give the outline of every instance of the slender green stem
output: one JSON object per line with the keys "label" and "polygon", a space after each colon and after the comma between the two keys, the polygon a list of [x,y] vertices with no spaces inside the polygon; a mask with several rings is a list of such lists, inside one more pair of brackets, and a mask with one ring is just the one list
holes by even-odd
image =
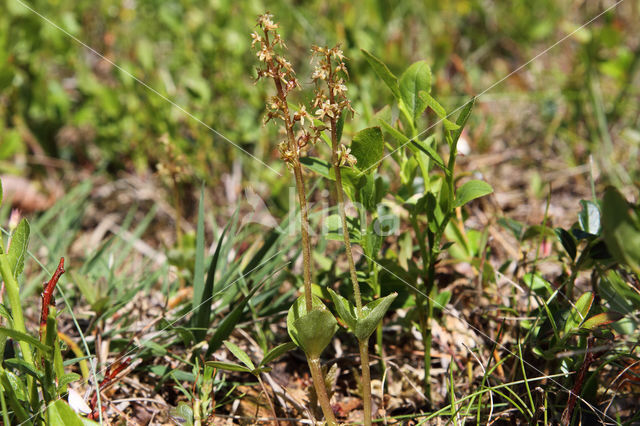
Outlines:
{"label": "slender green stem", "polygon": [[[335,175],[336,192],[338,204],[338,208],[341,219],[346,256],[348,261],[351,281],[353,286],[358,319],[362,317],[362,298],[353,256],[346,215],[340,167],[338,155],[337,118],[332,118],[331,123],[332,159]],[[367,426],[371,425],[372,418],[371,401],[371,388],[370,371],[368,349],[368,338],[359,341],[359,346],[361,358],[362,394],[364,413],[364,424]],[[330,86],[330,102],[334,104],[333,93]]]}
{"label": "slender green stem", "polygon": [[418,241],[422,260],[425,285],[425,294],[416,294],[416,303],[418,311],[418,322],[423,340],[424,348],[424,392],[426,397],[431,398],[430,374],[432,333],[430,321],[433,315],[433,309],[432,294],[434,286],[434,262],[431,260],[436,257],[433,251],[433,244],[430,244],[428,251],[425,242],[425,237],[420,228],[417,219],[415,215],[411,215],[411,222]]}
{"label": "slender green stem", "polygon": [[[305,303],[307,312],[311,312],[312,308],[311,275],[311,259],[309,233],[308,210],[306,199],[306,194],[303,176],[299,158],[295,158],[292,162],[302,218],[301,219],[301,232],[303,259],[304,276],[304,287]],[[288,147],[291,152],[299,153],[293,127],[294,124],[291,118],[288,107],[286,94],[280,79],[274,77],[274,81],[278,95],[282,103],[282,110],[287,136]],[[273,75],[277,75],[274,63],[269,61],[268,65]],[[264,30],[264,35],[268,44],[269,36],[268,31]]]}
{"label": "slender green stem", "polygon": [[[27,333],[20,299],[19,286],[12,272],[5,254],[0,257],[0,274],[5,282],[5,286],[10,303],[13,320],[13,329],[26,334]],[[30,346],[26,341],[21,340],[19,343],[24,361],[31,367],[36,370]],[[38,402],[38,396],[35,390],[32,376],[27,376],[29,392],[32,398],[32,406]]]}
{"label": "slender green stem", "polygon": [[358,315],[360,316],[362,312],[362,304],[361,293],[357,276],[352,250],[349,233],[344,202],[344,195],[342,187],[341,171],[338,162],[338,156],[337,152],[338,148],[335,120],[332,120],[331,128],[332,144],[332,159],[336,180],[336,189],[339,212],[341,219],[345,249],[349,266],[350,276],[354,290],[354,296]]}
{"label": "slender green stem", "polygon": [[[332,426],[337,425],[337,421],[333,412],[328,395],[326,391],[326,387],[324,385],[324,377],[322,372],[319,358],[307,358],[312,377],[316,391],[317,397],[326,421],[328,425]],[[317,386],[318,383],[322,383],[322,386]]]}
{"label": "slender green stem", "polygon": [[371,425],[373,416],[372,415],[371,388],[371,384],[369,364],[368,345],[368,338],[364,340],[359,340],[359,348],[361,360],[362,372],[362,378],[361,378],[364,419],[364,425]]}
{"label": "slender green stem", "polygon": [[308,210],[306,199],[304,181],[300,164],[301,163],[297,162],[294,166],[294,173],[301,211],[301,234],[303,259],[304,277],[304,288],[306,311],[311,313],[312,307],[311,273],[311,258],[309,233]]}

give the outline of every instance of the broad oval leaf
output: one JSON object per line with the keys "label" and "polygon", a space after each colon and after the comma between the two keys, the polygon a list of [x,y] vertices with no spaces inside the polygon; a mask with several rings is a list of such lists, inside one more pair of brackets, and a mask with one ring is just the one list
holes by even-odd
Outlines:
{"label": "broad oval leaf", "polygon": [[420,96],[420,92],[429,93],[431,89],[431,70],[426,61],[418,61],[413,64],[403,73],[398,82],[399,90],[401,98],[414,122],[419,115],[424,111],[427,105],[424,99]]}
{"label": "broad oval leaf", "polygon": [[314,157],[300,157],[300,163],[312,171],[313,171],[327,179],[331,180],[335,180],[335,176],[331,172],[332,168],[330,162]]}
{"label": "broad oval leaf", "polygon": [[460,207],[475,199],[489,194],[493,192],[493,188],[487,183],[483,181],[479,180],[471,180],[462,185],[456,192],[456,197],[454,207]]}
{"label": "broad oval leaf", "polygon": [[383,157],[384,143],[382,132],[380,127],[370,127],[360,131],[355,135],[350,147],[352,153],[357,160],[356,167],[361,171],[367,173],[373,173],[376,167]]}
{"label": "broad oval leaf", "polygon": [[582,209],[579,214],[579,224],[581,229],[585,232],[592,235],[599,235],[601,228],[601,219],[600,210],[598,206],[594,203],[590,201],[586,200],[581,200],[580,202]]}
{"label": "broad oval leaf", "polygon": [[[288,311],[287,316],[287,330],[293,342],[299,347],[301,347],[294,325],[295,321],[303,316],[307,313],[306,307],[306,303],[304,295],[302,295],[297,298]],[[327,309],[323,302],[316,296],[312,294],[312,309],[327,310]]]}
{"label": "broad oval leaf", "polygon": [[636,273],[640,274],[640,222],[640,211],[634,211],[617,189],[611,187],[606,190],[603,201],[602,227],[605,241],[608,249],[615,259],[619,262],[624,263],[631,267]]}
{"label": "broad oval leaf", "polygon": [[192,426],[194,422],[193,410],[191,406],[182,400],[175,408],[170,411],[170,416],[173,421],[182,426]]}
{"label": "broad oval leaf", "polygon": [[301,347],[307,356],[312,359],[318,359],[321,354],[330,342],[338,328],[337,322],[334,316],[327,310],[313,310],[293,322],[293,326]]}

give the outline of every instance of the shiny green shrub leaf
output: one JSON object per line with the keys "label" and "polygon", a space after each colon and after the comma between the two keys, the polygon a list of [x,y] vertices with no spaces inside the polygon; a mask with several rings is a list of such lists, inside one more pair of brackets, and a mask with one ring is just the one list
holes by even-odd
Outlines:
{"label": "shiny green shrub leaf", "polygon": [[580,203],[582,207],[578,217],[579,221],[580,229],[585,232],[592,235],[599,235],[601,228],[601,216],[599,207],[594,203],[590,201],[585,200],[581,200]]}
{"label": "shiny green shrub leaf", "polygon": [[603,200],[602,225],[604,237],[607,247],[612,256],[619,262],[627,265],[633,269],[636,274],[640,274],[640,213],[637,209],[633,209],[619,191],[612,187],[606,190]]}
{"label": "shiny green shrub leaf", "polygon": [[593,292],[586,292],[577,300],[574,306],[571,310],[565,324],[564,330],[565,334],[573,332],[576,329],[586,320],[589,311],[592,305],[594,298]]}
{"label": "shiny green shrub leaf", "polygon": [[554,230],[558,239],[569,256],[572,261],[574,261],[577,253],[576,241],[571,233],[561,228],[557,228]]}
{"label": "shiny green shrub leaf", "polygon": [[602,312],[602,313],[594,315],[588,319],[582,324],[581,328],[591,330],[608,325],[614,322],[618,321],[624,317],[622,314],[615,312]]}

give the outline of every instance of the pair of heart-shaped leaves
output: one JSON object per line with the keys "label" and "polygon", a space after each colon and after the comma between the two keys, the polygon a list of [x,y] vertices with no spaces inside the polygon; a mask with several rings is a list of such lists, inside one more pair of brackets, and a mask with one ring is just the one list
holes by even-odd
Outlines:
{"label": "pair of heart-shaped leaves", "polygon": [[[338,327],[337,320],[318,297],[312,296],[312,312],[307,312],[305,300],[301,295],[289,310],[287,317],[287,326],[289,334],[295,344],[302,349],[309,358],[318,358],[330,342]],[[366,340],[374,331],[398,293],[393,293],[371,302],[362,308],[359,316],[354,306],[349,300],[328,289],[339,316],[360,341]]]}
{"label": "pair of heart-shaped leaves", "polygon": [[362,307],[361,315],[358,315],[356,307],[347,299],[341,296],[332,290],[328,289],[339,316],[346,324],[359,341],[366,341],[376,328],[395,298],[397,297],[397,293],[392,293],[384,297],[375,300]]}

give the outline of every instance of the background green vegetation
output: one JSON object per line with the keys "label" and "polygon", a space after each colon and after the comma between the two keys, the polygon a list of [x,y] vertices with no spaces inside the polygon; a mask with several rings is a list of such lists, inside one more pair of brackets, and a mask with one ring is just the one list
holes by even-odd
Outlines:
{"label": "background green vegetation", "polygon": [[[246,36],[255,24],[255,16],[268,9],[278,17],[300,76],[307,76],[309,45],[342,43],[353,76],[349,88],[356,112],[354,128],[363,128],[375,109],[391,99],[372,73],[359,49],[365,49],[382,58],[396,74],[411,63],[424,58],[433,67],[435,92],[445,107],[459,105],[464,96],[480,93],[609,6],[598,2],[513,1],[489,3],[469,0],[435,1],[304,2],[154,1],[30,1],[28,5],[70,34],[57,29],[16,0],[3,0],[0,21],[0,171],[31,174],[30,162],[14,161],[41,148],[46,155],[109,170],[145,170],[160,161],[164,151],[157,149],[159,139],[164,133],[186,157],[194,175],[215,182],[235,158],[243,162],[246,177],[260,176],[262,167],[214,133],[73,40],[71,34],[248,151],[270,163],[275,145],[259,125],[264,107],[265,87],[253,87],[255,60]],[[624,160],[638,152],[638,85],[631,84],[638,67],[638,36],[632,24],[638,15],[637,2],[625,2],[480,98],[473,120],[484,129],[475,140],[481,149],[490,150],[496,137],[507,138],[507,148],[533,142],[547,155],[559,155],[570,165],[582,164],[589,153],[604,153],[608,171],[630,183],[636,172],[624,169]]]}
{"label": "background green vegetation", "polygon": [[[431,93],[449,113],[479,94],[463,135],[471,150],[456,162],[461,177],[481,178],[493,186],[496,195],[459,213],[445,231],[442,263],[437,264],[438,302],[451,303],[486,334],[510,347],[511,354],[488,347],[477,348],[489,368],[475,378],[454,364],[436,363],[439,397],[407,414],[426,413],[455,420],[460,413],[487,420],[488,392],[495,392],[497,407],[528,423],[541,418],[540,404],[548,405],[556,420],[562,413],[575,377],[563,374],[586,365],[581,354],[594,336],[612,346],[592,365],[582,392],[594,403],[601,403],[602,388],[628,369],[631,384],[620,392],[618,413],[632,422],[637,391],[637,314],[639,309],[636,247],[624,240],[639,233],[638,210],[624,209],[638,200],[640,141],[640,3],[626,0],[583,28],[579,28],[615,2],[429,0],[348,2],[81,0],[0,0],[0,175],[16,175],[58,190],[48,211],[31,215],[31,254],[43,264],[28,259],[20,294],[27,306],[61,256],[69,256],[69,272],[60,280],[66,296],[61,318],[78,320],[81,333],[65,328],[89,354],[97,355],[97,335],[111,342],[110,353],[100,354],[99,379],[108,358],[129,350],[142,314],[159,334],[136,343],[137,376],[153,378],[152,390],[192,417],[205,417],[241,394],[235,387],[258,384],[263,370],[246,367],[256,378],[217,376],[202,362],[236,344],[227,340],[237,328],[265,354],[283,352],[284,314],[296,296],[298,244],[296,238],[244,222],[241,189],[255,188],[281,222],[287,222],[289,176],[282,177],[237,148],[241,148],[284,175],[289,174],[277,154],[278,126],[261,126],[271,85],[254,83],[257,60],[249,36],[259,15],[269,9],[275,16],[304,90],[298,96],[307,103],[311,99],[310,46],[342,44],[350,74],[348,95],[357,114],[346,120],[343,141],[348,143],[359,130],[376,124],[375,113],[396,101],[364,57],[363,48],[382,60],[398,77],[415,61],[425,60],[433,72]],[[380,247],[382,293],[367,291],[366,298],[400,291],[392,311],[410,312],[413,306],[405,282],[417,282],[418,245],[404,215],[400,236],[387,238]],[[327,239],[319,238],[315,245],[316,291],[346,279]],[[392,203],[411,193],[414,176],[389,157],[378,173]],[[412,342],[414,318],[392,314],[396,340]],[[417,118],[417,130],[439,135],[436,115],[430,111]],[[525,299],[516,291],[500,294],[505,277],[528,291]],[[596,329],[617,316],[610,312],[626,316],[613,333]],[[6,190],[0,223],[5,232],[12,201]],[[312,202],[326,185],[315,177],[308,180]],[[540,393],[536,388],[542,371],[557,377]],[[497,314],[530,319],[503,326],[495,319]],[[203,339],[210,344],[202,360],[193,356]],[[401,178],[408,194],[393,194]],[[393,346],[394,354],[407,355],[409,348]],[[145,307],[142,313],[128,309],[135,302]],[[436,308],[434,316],[440,320],[449,312]],[[619,188],[624,196],[604,188],[608,183]],[[396,122],[399,112],[392,108],[388,122]],[[180,296],[186,287],[201,293]],[[207,185],[199,199],[199,181]],[[25,307],[27,319],[38,314]],[[198,305],[211,296],[216,303]],[[597,317],[584,326],[586,315]],[[292,355],[286,362],[301,364]],[[218,399],[208,400],[213,388]],[[454,278],[465,282],[456,288]]]}

